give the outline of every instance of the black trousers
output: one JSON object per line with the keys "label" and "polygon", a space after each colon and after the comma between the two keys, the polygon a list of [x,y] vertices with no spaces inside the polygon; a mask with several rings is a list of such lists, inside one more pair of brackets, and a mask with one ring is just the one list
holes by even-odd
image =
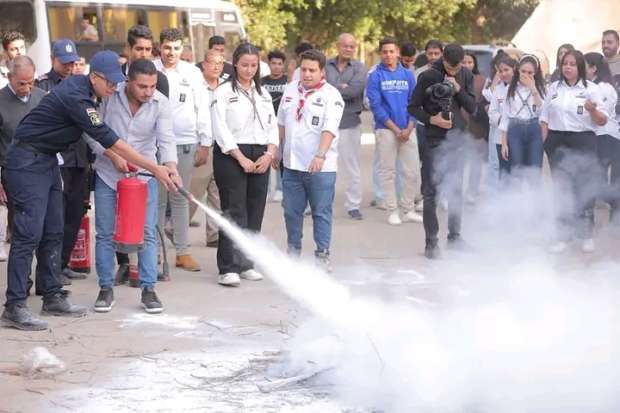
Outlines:
{"label": "black trousers", "polygon": [[595,199],[599,190],[601,177],[600,166],[597,157],[597,136],[592,132],[567,132],[550,130],[544,145],[549,161],[554,187],[554,199],[558,228],[558,239],[566,242],[574,236],[584,239],[592,237],[594,225],[594,211]]}
{"label": "black trousers", "polygon": [[619,206],[620,208],[620,140],[608,135],[597,136],[597,149],[599,161],[601,163],[602,181],[602,186],[599,194],[599,198],[609,203],[611,207],[610,220],[616,223],[620,223]]}
{"label": "black trousers", "polygon": [[421,172],[423,203],[423,221],[427,246],[437,246],[439,226],[437,215],[437,198],[441,195],[446,196],[448,201],[448,222],[449,238],[460,236],[463,204],[463,179],[465,155],[464,145],[465,141],[464,133],[457,129],[452,129],[444,139],[427,138],[423,148],[421,161],[422,165]]}
{"label": "black trousers", "polygon": [[61,262],[61,269],[67,268],[69,262],[70,256],[76,241],[82,219],[86,212],[85,205],[89,198],[90,190],[90,168],[64,167],[60,167],[63,184],[64,218],[64,229]]}
{"label": "black trousers", "polygon": [[[261,174],[246,173],[235,159],[228,155],[223,154],[219,146],[215,145],[213,154],[214,170],[214,175],[220,196],[221,208],[224,215],[242,228],[256,233],[260,232],[263,219],[268,189],[269,171]],[[234,245],[231,239],[220,230],[218,243],[217,262],[220,275],[231,272],[238,273],[253,268],[253,263],[240,251]],[[256,161],[267,149],[267,145],[252,145],[242,144],[238,146],[242,153],[252,161]]]}

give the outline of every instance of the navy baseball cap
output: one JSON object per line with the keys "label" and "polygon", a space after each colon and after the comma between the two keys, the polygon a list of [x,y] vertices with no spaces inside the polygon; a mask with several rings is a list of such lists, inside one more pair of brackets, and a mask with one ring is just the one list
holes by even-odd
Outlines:
{"label": "navy baseball cap", "polygon": [[79,57],[77,53],[77,49],[75,44],[72,40],[68,39],[59,39],[53,43],[52,52],[52,56],[59,59],[62,64],[66,64],[72,62],[78,61]]}
{"label": "navy baseball cap", "polygon": [[104,50],[96,53],[90,61],[90,71],[99,73],[105,76],[107,80],[114,83],[118,83],[127,80],[122,72],[118,54],[110,50]]}

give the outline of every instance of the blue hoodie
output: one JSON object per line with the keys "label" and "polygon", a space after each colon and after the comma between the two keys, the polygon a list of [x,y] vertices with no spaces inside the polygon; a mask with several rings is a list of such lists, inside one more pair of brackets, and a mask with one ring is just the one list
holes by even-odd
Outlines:
{"label": "blue hoodie", "polygon": [[406,128],[410,120],[415,120],[407,111],[409,100],[416,86],[416,81],[411,71],[406,69],[399,63],[395,71],[390,70],[381,62],[369,75],[367,89],[367,96],[369,100],[371,111],[373,112],[375,123],[375,129],[387,129],[385,123],[389,118],[401,129]]}

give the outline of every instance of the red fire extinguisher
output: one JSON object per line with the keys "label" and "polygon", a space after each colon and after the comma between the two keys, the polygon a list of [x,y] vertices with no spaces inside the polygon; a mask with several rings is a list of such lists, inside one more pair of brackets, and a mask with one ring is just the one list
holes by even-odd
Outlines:
{"label": "red fire extinguisher", "polygon": [[90,223],[88,214],[85,214],[82,220],[73,249],[70,256],[69,267],[74,271],[82,273],[90,273],[91,269],[90,235]]}
{"label": "red fire extinguisher", "polygon": [[125,178],[119,180],[117,184],[117,200],[115,230],[113,240],[115,247],[118,252],[129,253],[133,253],[142,249],[144,245],[144,233],[146,206],[148,194],[147,184],[137,177],[137,169],[134,165],[129,165],[130,172],[125,175]]}

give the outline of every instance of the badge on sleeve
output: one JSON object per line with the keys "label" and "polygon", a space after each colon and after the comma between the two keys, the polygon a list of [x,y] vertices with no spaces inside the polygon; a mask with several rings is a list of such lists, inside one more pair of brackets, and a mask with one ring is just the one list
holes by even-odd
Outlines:
{"label": "badge on sleeve", "polygon": [[584,107],[580,105],[577,108],[577,113],[578,115],[582,115],[584,110]]}
{"label": "badge on sleeve", "polygon": [[317,116],[313,116],[312,119],[312,125],[314,126],[318,126],[319,124],[319,117]]}
{"label": "badge on sleeve", "polygon": [[86,108],[86,112],[93,126],[101,126],[103,123],[96,109],[92,108]]}
{"label": "badge on sleeve", "polygon": [[182,103],[184,103],[186,99],[186,95],[185,93],[181,93],[179,97],[179,101]]}

